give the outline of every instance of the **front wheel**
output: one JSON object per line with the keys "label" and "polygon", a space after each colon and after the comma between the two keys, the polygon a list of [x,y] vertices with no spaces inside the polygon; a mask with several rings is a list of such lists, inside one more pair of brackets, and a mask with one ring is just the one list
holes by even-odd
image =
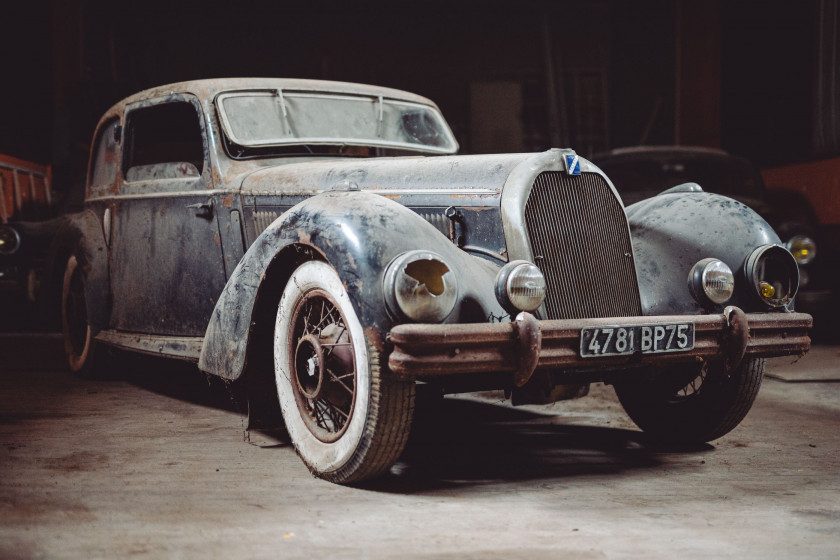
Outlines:
{"label": "front wheel", "polygon": [[696,443],[712,441],[724,435],[736,427],[749,412],[760,387],[766,361],[762,359],[744,359],[739,366],[729,373],[725,371],[722,363],[711,363],[671,366],[663,368],[650,377],[629,379],[615,385],[615,390],[622,405],[629,416],[644,432],[660,440],[676,443]]}
{"label": "front wheel", "polygon": [[288,432],[298,454],[314,475],[339,484],[358,482],[379,475],[396,461],[405,446],[413,414],[414,386],[412,382],[394,377],[380,360],[380,353],[366,340],[364,331],[341,280],[335,270],[325,262],[306,262],[294,271],[281,297],[276,318],[274,340],[275,377],[280,405]]}

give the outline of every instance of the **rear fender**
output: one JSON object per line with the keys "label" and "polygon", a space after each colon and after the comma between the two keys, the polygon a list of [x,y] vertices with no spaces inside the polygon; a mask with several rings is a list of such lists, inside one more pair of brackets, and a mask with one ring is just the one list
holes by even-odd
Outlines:
{"label": "rear fender", "polygon": [[93,211],[87,210],[82,212],[64,216],[57,230],[49,251],[47,278],[48,298],[60,309],[60,300],[65,268],[70,255],[74,255],[84,274],[85,296],[88,320],[93,335],[108,327],[110,312],[108,257],[108,250],[101,221]]}
{"label": "rear fender", "polygon": [[[256,239],[234,271],[216,305],[205,335],[199,365],[203,371],[229,379],[238,379],[253,356],[253,348],[270,349],[277,305],[285,285],[294,269],[303,262],[314,259],[324,260],[334,267],[342,280],[370,342],[380,349],[385,347],[384,337],[394,323],[385,306],[383,279],[386,267],[394,257],[406,251],[417,249],[431,250],[442,256],[456,274],[459,286],[459,301],[447,321],[486,320],[490,314],[500,315],[504,313],[493,295],[493,282],[499,266],[463,253],[433,226],[402,205],[380,196],[361,192],[336,192],[321,194],[303,201],[279,217]],[[269,358],[264,353],[259,361],[262,368],[271,367]]]}

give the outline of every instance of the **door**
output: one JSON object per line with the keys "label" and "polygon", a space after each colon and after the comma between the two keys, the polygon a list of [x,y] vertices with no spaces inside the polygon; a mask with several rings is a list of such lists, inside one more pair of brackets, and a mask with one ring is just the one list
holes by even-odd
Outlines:
{"label": "door", "polygon": [[123,331],[166,335],[203,336],[216,301],[225,284],[225,271],[217,218],[212,203],[213,189],[206,131],[197,99],[187,95],[174,95],[162,100],[140,103],[127,107],[122,162],[123,180],[113,206],[110,270],[113,297],[111,327]]}

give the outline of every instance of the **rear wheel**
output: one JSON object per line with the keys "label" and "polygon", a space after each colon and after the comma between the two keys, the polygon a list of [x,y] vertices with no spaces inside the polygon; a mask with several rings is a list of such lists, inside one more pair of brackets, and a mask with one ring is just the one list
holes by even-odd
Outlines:
{"label": "rear wheel", "polygon": [[338,483],[358,482],[380,474],[395,462],[405,446],[413,414],[414,386],[412,382],[396,378],[387,370],[378,351],[366,341],[364,331],[338,274],[326,263],[315,261],[302,264],[292,275],[281,298],[276,318],[274,342],[275,377],[280,405],[288,432],[299,455],[314,475]]}
{"label": "rear wheel", "polygon": [[67,262],[63,279],[61,304],[62,328],[65,352],[70,370],[82,377],[95,377],[102,373],[101,355],[102,351],[92,337],[90,325],[88,321],[83,272],[75,256],[71,255]]}
{"label": "rear wheel", "polygon": [[642,379],[634,378],[615,385],[615,390],[622,405],[630,417],[643,431],[660,440],[677,443],[696,443],[714,440],[729,432],[741,422],[751,408],[760,387],[765,365],[765,359],[744,359],[734,371],[726,373],[722,363],[710,363],[663,367],[654,377]]}

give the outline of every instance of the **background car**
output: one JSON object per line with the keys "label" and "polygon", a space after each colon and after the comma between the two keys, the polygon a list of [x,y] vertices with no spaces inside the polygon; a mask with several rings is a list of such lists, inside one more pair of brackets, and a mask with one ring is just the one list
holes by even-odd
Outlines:
{"label": "background car", "polygon": [[816,312],[830,294],[828,283],[831,277],[825,275],[820,248],[823,244],[819,239],[814,212],[806,199],[794,192],[781,190],[767,191],[760,170],[748,160],[714,148],[683,146],[638,146],[616,149],[592,156],[592,161],[608,175],[619,192],[625,204],[630,205],[655,195],[665,190],[684,183],[696,183],[706,191],[724,195],[744,203],[762,216],[779,235],[781,240],[796,258],[800,269],[800,290],[797,297],[797,307],[810,312]]}
{"label": "background car", "polygon": [[5,310],[0,321],[0,329],[27,330],[42,326],[42,312],[35,303],[39,298],[47,260],[48,249],[59,224],[57,217],[59,209],[52,187],[51,167],[0,154],[0,305]]}

